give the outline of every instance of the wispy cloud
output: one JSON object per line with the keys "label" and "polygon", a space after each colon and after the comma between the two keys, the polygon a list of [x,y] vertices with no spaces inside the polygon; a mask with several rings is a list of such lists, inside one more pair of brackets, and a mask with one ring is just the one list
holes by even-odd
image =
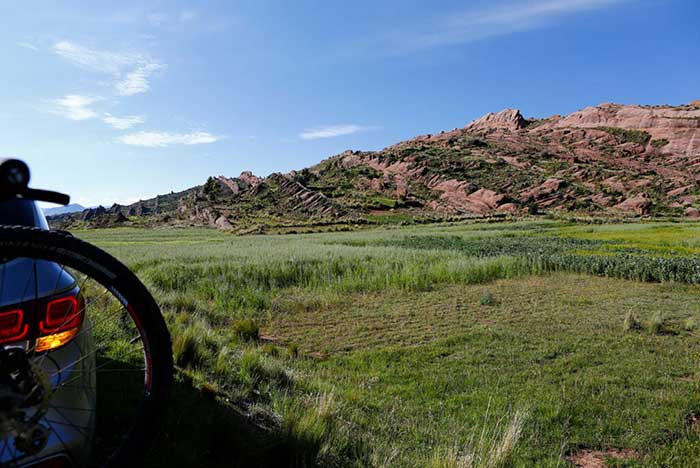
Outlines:
{"label": "wispy cloud", "polygon": [[123,130],[128,129],[136,125],[142,124],[145,122],[145,118],[142,116],[131,116],[117,117],[112,115],[108,113],[105,113],[102,119],[104,122],[112,126],[113,128]]}
{"label": "wispy cloud", "polygon": [[207,132],[179,133],[175,133],[156,131],[149,132],[141,132],[129,134],[118,137],[118,141],[127,145],[147,147],[166,147],[176,145],[193,145],[214,143],[224,138]]}
{"label": "wispy cloud", "polygon": [[380,41],[394,53],[405,53],[439,46],[461,44],[543,27],[561,17],[582,12],[601,9],[632,0],[540,0],[511,2],[479,9],[471,9],[455,12],[448,16],[432,21],[426,21],[423,27],[414,25],[409,29],[395,32],[383,37]]}
{"label": "wispy cloud", "polygon": [[53,105],[51,112],[71,120],[79,121],[86,120],[98,117],[98,113],[90,108],[91,105],[103,99],[102,98],[82,95],[66,95],[66,96],[50,101]]}
{"label": "wispy cloud", "polygon": [[151,88],[148,80],[151,74],[164,68],[163,65],[156,63],[150,63],[140,67],[133,71],[128,73],[124,79],[114,84],[118,95],[127,96],[146,92]]}
{"label": "wispy cloud", "polygon": [[160,63],[149,56],[138,52],[117,52],[100,50],[84,46],[68,41],[61,41],[54,44],[53,51],[61,58],[81,68],[113,76],[116,81],[114,85],[117,94],[125,96],[143,93],[150,89],[149,78],[154,72],[164,69],[165,65]]}
{"label": "wispy cloud", "polygon": [[356,125],[354,124],[348,124],[344,125],[338,125],[322,127],[318,127],[306,129],[298,135],[300,138],[306,140],[310,140],[331,138],[348,135],[371,130],[377,129],[377,127]]}
{"label": "wispy cloud", "polygon": [[28,42],[21,41],[16,43],[19,47],[25,48],[34,51],[39,51],[39,48],[35,45]]}

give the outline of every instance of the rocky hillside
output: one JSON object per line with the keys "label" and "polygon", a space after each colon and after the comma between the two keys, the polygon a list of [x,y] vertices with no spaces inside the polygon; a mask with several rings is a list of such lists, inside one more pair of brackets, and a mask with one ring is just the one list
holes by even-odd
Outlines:
{"label": "rocky hillside", "polygon": [[85,224],[96,227],[124,224],[189,224],[247,231],[261,226],[361,222],[368,219],[439,219],[452,216],[481,216],[502,213],[514,215],[553,211],[600,215],[661,215],[700,216],[700,101],[681,106],[648,106],[604,104],[561,116],[557,115],[543,119],[525,118],[518,110],[508,109],[487,115],[459,129],[414,138],[375,152],[347,151],[307,169],[260,178],[246,171],[237,177],[212,177],[201,186],[124,206],[92,209],[51,218],[54,225],[64,227]]}

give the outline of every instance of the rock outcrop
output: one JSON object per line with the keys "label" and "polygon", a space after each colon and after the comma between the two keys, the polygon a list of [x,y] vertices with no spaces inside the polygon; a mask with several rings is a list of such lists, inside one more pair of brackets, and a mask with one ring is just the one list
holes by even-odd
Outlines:
{"label": "rock outcrop", "polygon": [[377,151],[346,151],[307,169],[262,177],[246,171],[237,177],[213,176],[202,185],[124,206],[100,207],[52,218],[55,226],[66,227],[76,224],[91,226],[181,224],[214,227],[242,232],[263,232],[261,225],[350,222],[383,214],[400,219],[443,219],[450,216],[485,216],[559,211],[589,215],[634,216],[663,215],[697,217],[700,213],[700,102],[674,106],[602,104],[565,115],[556,115],[541,119],[527,119],[515,108],[485,115],[460,128],[417,137]]}

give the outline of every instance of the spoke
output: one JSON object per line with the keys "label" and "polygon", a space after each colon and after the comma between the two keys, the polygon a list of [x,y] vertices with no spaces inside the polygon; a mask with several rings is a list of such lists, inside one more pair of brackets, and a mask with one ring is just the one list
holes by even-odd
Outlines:
{"label": "spoke", "polygon": [[61,369],[53,373],[49,374],[50,377],[53,377],[62,373],[69,368],[74,366],[82,362],[90,357],[94,355],[99,351],[105,350],[106,345],[104,345],[99,350],[96,346],[95,350],[68,364]]}
{"label": "spoke", "polygon": [[[91,437],[86,433],[81,430],[82,426],[79,426],[75,424],[60,410],[52,405],[50,405],[50,408],[55,410],[58,414],[67,423],[63,423],[63,425],[67,425],[75,429],[83,436],[87,438]],[[57,421],[51,421],[58,424],[62,424]],[[45,419],[48,421],[48,418]],[[87,429],[87,427],[83,429]]]}
{"label": "spoke", "polygon": [[50,429],[56,436],[68,455],[72,457],[72,455],[71,451],[68,447],[58,431],[57,431],[53,425],[50,421],[46,420],[47,424],[48,424]]}
{"label": "spoke", "polygon": [[14,461],[18,460],[17,450],[16,449],[13,443],[8,442],[8,446],[10,450],[10,453],[11,459],[14,463]]}
{"label": "spoke", "polygon": [[0,460],[2,460],[2,458],[4,455],[7,449],[10,439],[10,437],[6,437],[8,438],[4,439],[2,451],[0,451]]}
{"label": "spoke", "polygon": [[[99,373],[103,372],[99,369],[102,369],[106,367],[112,363],[114,361],[108,361],[96,367],[95,368],[95,373]],[[59,384],[57,388],[61,388],[64,386],[81,378],[82,377],[78,376],[71,379],[70,379],[64,383]]]}

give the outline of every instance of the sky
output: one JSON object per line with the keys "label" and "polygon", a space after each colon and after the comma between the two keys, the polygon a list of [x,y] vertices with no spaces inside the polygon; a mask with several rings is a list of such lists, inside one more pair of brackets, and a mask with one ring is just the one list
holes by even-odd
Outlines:
{"label": "sky", "polygon": [[18,157],[31,164],[32,186],[68,192],[75,202],[88,206],[131,202],[201,184],[211,175],[236,176],[247,169],[261,176],[306,167],[345,150],[377,150],[414,136],[461,127],[488,112],[518,107],[526,117],[547,117],[606,102],[634,104],[682,104],[700,98],[700,3],[695,0],[493,0],[489,1],[341,0],[230,0],[194,2],[162,1],[28,1],[0,3],[0,157]]}

